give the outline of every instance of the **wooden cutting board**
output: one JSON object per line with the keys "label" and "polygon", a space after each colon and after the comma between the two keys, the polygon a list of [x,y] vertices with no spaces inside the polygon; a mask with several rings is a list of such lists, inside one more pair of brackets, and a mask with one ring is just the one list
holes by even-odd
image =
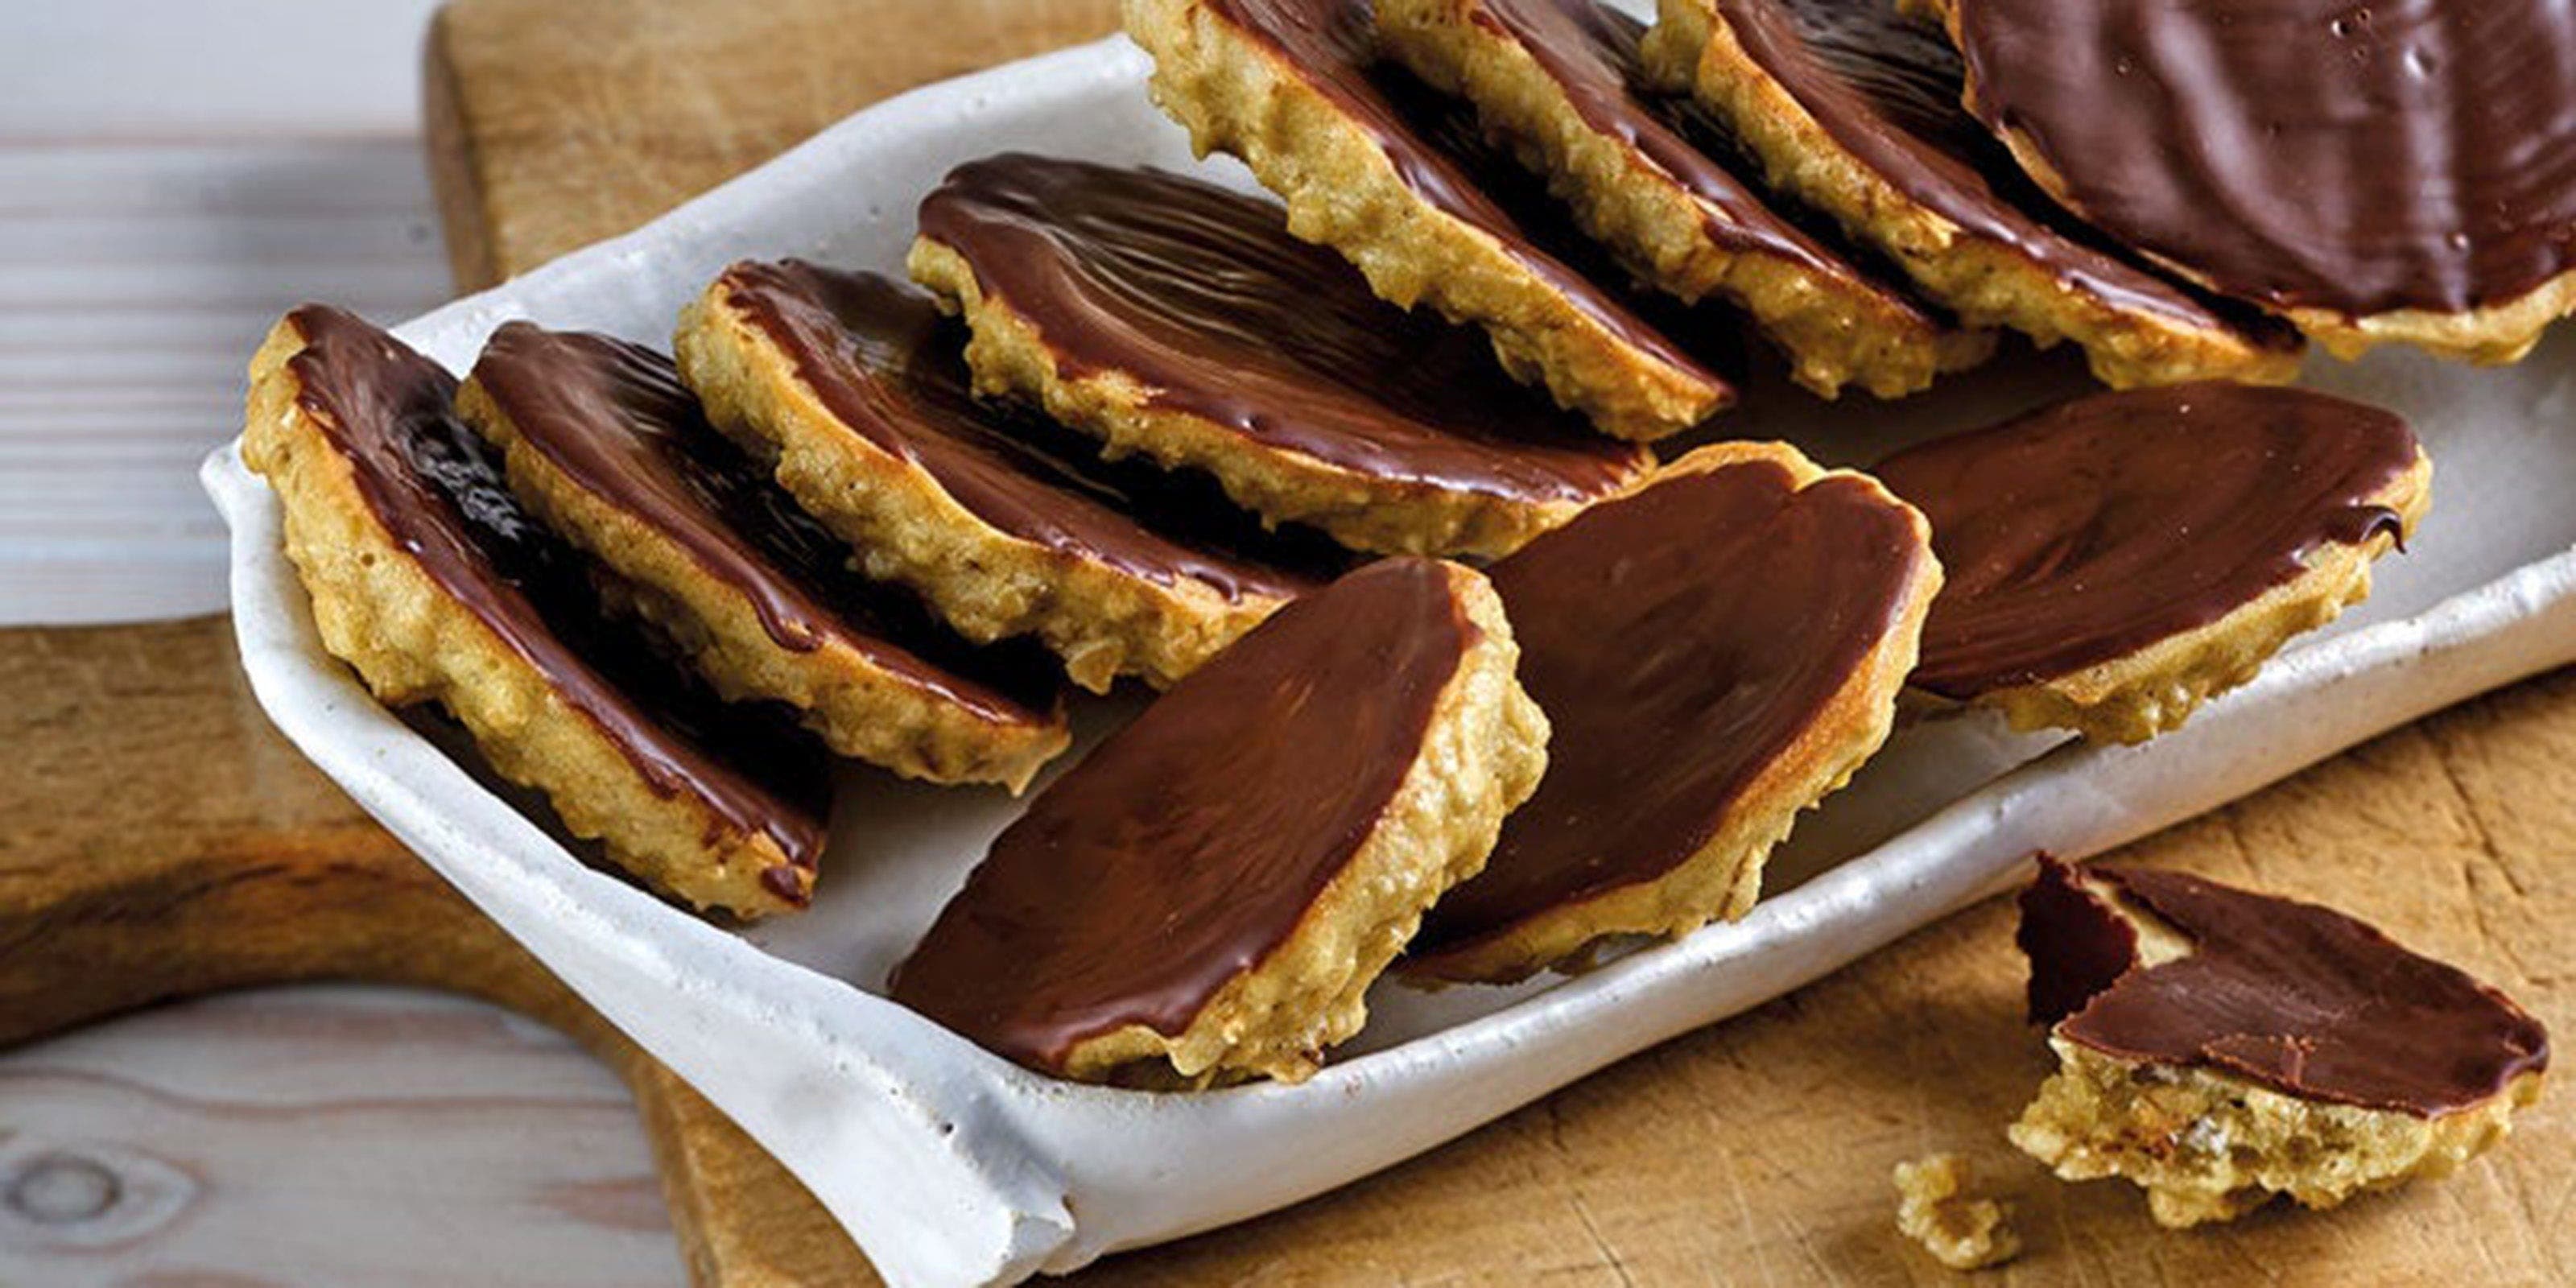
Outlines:
{"label": "wooden cutting board", "polygon": [[[1982,905],[1739,1020],[1665,1044],[1418,1160],[1295,1209],[1172,1246],[1113,1258],[1079,1277],[1095,1283],[1909,1283],[1950,1277],[1893,1233],[1890,1167],[1936,1148],[1968,1153],[1988,1190],[2014,1202],[2029,1251],[1999,1278],[2032,1283],[2555,1283],[2576,1281],[2576,1118],[2547,1097],[2509,1144],[2456,1178],[2317,1215],[2274,1209],[2222,1230],[2176,1235],[2152,1227],[2136,1195],[2115,1184],[2060,1186],[2005,1146],[2000,1133],[2049,1068],[2038,1037],[2022,1025],[2008,906]],[[331,977],[413,983],[489,997],[565,1028],[615,1066],[636,1090],[694,1278],[721,1287],[874,1283],[864,1261],[804,1190],[702,1100],[610,1029],[362,815],[276,736],[248,699],[221,618],[151,626],[0,631],[0,926],[0,1044],[158,1000],[256,983]],[[433,160],[460,286],[478,286],[644,220],[878,96],[1109,29],[1105,0],[455,0],[428,47]],[[2337,903],[2506,987],[2561,1032],[2576,1020],[2576,855],[2576,670],[2527,683],[2400,731],[2120,855]]]}

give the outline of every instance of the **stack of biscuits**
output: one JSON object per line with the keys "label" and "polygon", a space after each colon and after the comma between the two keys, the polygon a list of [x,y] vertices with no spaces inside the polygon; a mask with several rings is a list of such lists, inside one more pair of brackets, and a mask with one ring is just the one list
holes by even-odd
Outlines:
{"label": "stack of biscuits", "polygon": [[[2023,2],[1950,0],[1919,24],[1878,0],[1670,0],[1652,28],[1588,0],[1128,0],[1128,32],[1154,56],[1153,94],[1201,148],[1239,156],[1277,202],[1177,174],[1012,153],[963,163],[923,199],[906,281],[798,260],[734,264],[682,312],[669,355],[619,338],[504,325],[462,382],[358,319],[315,305],[287,316],[255,359],[245,456],[274,483],[324,642],[390,704],[434,703],[613,862],[672,899],[749,918],[803,906],[818,874],[832,755],[929,782],[1024,788],[1068,743],[1066,690],[1159,689],[1146,711],[1036,793],[890,980],[891,995],[1004,1057],[1067,1078],[1174,1087],[1304,1076],[1365,1021],[1364,993],[1387,970],[1431,982],[1511,981],[1748,911],[1768,852],[1907,720],[1976,707],[2106,740],[2148,739],[2368,592],[2372,562],[2412,534],[2429,501],[2429,461],[2397,416],[2283,385],[2311,334],[2333,346],[2398,337],[2487,358],[2528,345],[2490,294],[2530,274],[2455,275],[2421,299],[2381,280],[2362,310],[2246,284],[2237,243],[2173,247],[2091,214],[2055,91],[2013,73]],[[1988,355],[1999,331],[2078,346],[2108,391],[1900,452],[1866,471],[1822,468],[1789,444],[1729,441],[1730,358],[1749,329],[1816,395],[1904,396]]]}

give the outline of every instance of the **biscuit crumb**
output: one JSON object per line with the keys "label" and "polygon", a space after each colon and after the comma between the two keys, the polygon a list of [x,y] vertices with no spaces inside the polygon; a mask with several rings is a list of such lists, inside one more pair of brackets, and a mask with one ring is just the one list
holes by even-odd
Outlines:
{"label": "biscuit crumb", "polygon": [[2016,1257],[2022,1248],[2019,1236],[2008,1224],[2008,1208],[1997,1200],[1966,1196],[1971,1172],[1964,1157],[1945,1151],[1895,1165],[1892,1179],[1901,1197],[1896,1218],[1897,1228],[1942,1264],[1956,1270],[1973,1270],[1999,1265]]}

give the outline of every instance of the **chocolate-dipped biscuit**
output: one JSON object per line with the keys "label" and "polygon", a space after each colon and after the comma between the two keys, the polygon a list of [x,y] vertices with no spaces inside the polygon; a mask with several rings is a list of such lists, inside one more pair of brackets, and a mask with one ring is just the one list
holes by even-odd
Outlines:
{"label": "chocolate-dipped biscuit", "polygon": [[1839,786],[1886,738],[1924,614],[1941,580],[1922,517],[1864,475],[1821,471],[1785,445],[1719,444],[1681,457],[1642,490],[1592,508],[1489,570],[1521,637],[1521,676],[1552,725],[1550,771],[1529,804],[1509,817],[1486,871],[1441,899],[1408,950],[1407,973],[1452,980],[1509,980],[1576,957],[1605,935],[1679,935],[1710,920],[1740,917],[1757,897],[1763,861],[1800,812]]}
{"label": "chocolate-dipped biscuit", "polygon": [[869,581],[850,570],[850,551],[776,487],[765,470],[712,428],[666,357],[619,339],[511,322],[493,334],[457,400],[460,414],[503,451],[512,488],[524,505],[620,576],[632,606],[685,646],[696,666],[730,697],[784,702],[836,750],[930,782],[1001,782],[1017,789],[1068,742],[1058,667],[1031,643],[976,649],[937,623],[908,589]]}
{"label": "chocolate-dipped biscuit", "polygon": [[980,643],[1030,633],[1057,651],[1075,682],[1102,692],[1122,673],[1167,686],[1316,581],[1337,557],[1286,535],[1269,534],[1204,481],[1100,461],[1088,442],[1026,412],[974,400],[962,354],[967,335],[922,292],[884,278],[794,261],[737,263],[685,311],[676,344],[680,369],[717,427],[775,465],[775,478],[804,508],[854,547],[869,576],[910,585],[959,632]]}
{"label": "chocolate-dipped biscuit", "polygon": [[2178,726],[2207,698],[2243,682],[2292,636],[2324,624],[2369,593],[2371,561],[2404,540],[2430,504],[2430,464],[2404,420],[2383,410],[2308,390],[2211,383],[2080,397],[1991,427],[1935,440],[1882,461],[1872,472],[1927,515],[1948,580],[1926,626],[1914,687],[1939,699],[1996,706],[2021,728],[2056,726],[2131,743]]}
{"label": "chocolate-dipped biscuit", "polygon": [[2267,896],[2178,873],[2139,869],[2080,869],[2041,855],[2038,879],[2022,896],[2019,940],[2030,959],[2032,1020],[2047,1025],[2062,1067],[2010,1132],[2014,1142],[2071,1180],[2122,1175],[2148,1189],[2155,1219],[2171,1227],[2232,1218],[2283,1192],[2312,1207],[2331,1207],[2360,1192],[2447,1173],[2509,1131],[2512,1111],[2536,1098],[2549,1059],[2546,1030],[2501,993],[2452,967],[2406,950],[2366,923],[2313,904]]}
{"label": "chocolate-dipped biscuit", "polygon": [[1403,556],[1376,562],[1296,601],[1176,687],[1031,800],[894,975],[891,996],[998,1054],[1032,1068],[1076,1079],[1196,1084],[1259,1075],[1298,1080],[1364,1020],[1363,992],[1411,934],[1425,905],[1482,864],[1503,815],[1526,798],[1545,766],[1546,720],[1512,677],[1517,650],[1501,606],[1482,576],[1455,564]]}
{"label": "chocolate-dipped biscuit", "polygon": [[2033,176],[2066,205],[2120,241],[2210,289],[2279,311],[2339,355],[2395,340],[2481,361],[2514,361],[2576,297],[2576,12],[2557,0],[2487,0],[2356,5],[2346,0],[2235,0],[2223,5],[2182,5],[2153,0],[1916,0],[1943,14],[1966,63],[1968,106],[2010,144]]}
{"label": "chocolate-dipped biscuit", "polygon": [[1951,329],[1776,211],[1745,175],[1752,167],[1704,110],[1687,96],[1658,93],[1644,84],[1638,48],[1644,25],[1597,0],[1380,0],[1378,30],[1389,53],[1439,89],[1472,100],[1485,127],[1509,142],[1521,161],[1546,178],[1586,233],[1602,241],[1636,277],[1686,302],[1718,297],[1743,309],[1790,358],[1795,380],[1828,398],[1850,383],[1889,398],[1925,388],[1937,372],[1971,365],[1991,350],[1991,335]]}
{"label": "chocolate-dipped biscuit", "polygon": [[967,353],[980,387],[1041,403],[1059,420],[1107,441],[1110,451],[1208,471],[1241,503],[1274,521],[1304,521],[1357,548],[1397,553],[1500,555],[1645,474],[1654,460],[1645,448],[1611,442],[1505,377],[1478,336],[1381,302],[1335,253],[1291,237],[1278,205],[1177,175],[1013,153],[959,166],[922,204],[912,273],[962,310],[975,335]]}
{"label": "chocolate-dipped biscuit", "polygon": [[1962,78],[1958,57],[1938,33],[1906,20],[1885,0],[1661,0],[1661,20],[1644,41],[1644,61],[1657,84],[1694,93],[1763,159],[1773,184],[1834,215],[1853,237],[1886,253],[1930,297],[1971,325],[2010,327],[2045,345],[2068,339],[2082,347],[2096,376],[2115,388],[2215,378],[2283,382],[2296,372],[2297,334],[2247,308],[2220,306],[2125,258],[2063,215],[1959,104]]}
{"label": "chocolate-dipped biscuit", "polygon": [[1422,302],[1452,320],[1484,327],[1505,367],[1618,437],[1641,441],[1680,432],[1733,402],[1727,381],[1653,326],[1616,294],[1565,263],[1487,191],[1486,177],[1424,133],[1408,98],[1423,96],[1423,86],[1376,58],[1368,0],[1126,0],[1125,28],[1157,61],[1151,89],[1158,103],[1189,129],[1198,150],[1232,152],[1285,201],[1293,234],[1331,246],[1357,266],[1378,294],[1408,308]]}
{"label": "chocolate-dipped biscuit", "polygon": [[322,641],[389,704],[435,703],[456,717],[502,776],[541,791],[570,832],[601,841],[609,858],[652,886],[697,905],[754,917],[804,905],[822,847],[830,794],[819,747],[789,724],[752,708],[726,707],[627,628],[600,615],[588,567],[519,507],[504,482],[500,459],[453,413],[454,378],[391,336],[340,310],[308,304],[283,318],[253,360],[243,456],[270,481],[284,508],[286,549],[308,590]]}

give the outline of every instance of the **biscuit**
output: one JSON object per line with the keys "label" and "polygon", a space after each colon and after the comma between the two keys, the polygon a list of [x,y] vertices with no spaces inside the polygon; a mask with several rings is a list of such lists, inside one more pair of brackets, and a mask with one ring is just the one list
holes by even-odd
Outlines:
{"label": "biscuit", "polygon": [[1506,981],[1582,957],[1608,935],[1681,935],[1711,920],[1740,918],[1757,898],[1764,860],[1804,810],[1840,786],[1886,739],[1926,611],[1942,580],[1922,517],[1863,474],[1822,471],[1786,445],[1720,443],[1684,455],[1632,495],[1596,506],[1488,570],[1520,637],[1522,679],[1552,725],[1550,771],[1528,806],[1510,816],[1484,873],[1443,897],[1408,950],[1405,972],[1420,979]]}
{"label": "biscuit", "polygon": [[270,482],[284,509],[286,550],[307,589],[322,642],[390,706],[434,703],[456,717],[503,778],[541,791],[569,832],[601,841],[610,860],[656,889],[697,906],[755,917],[803,906],[810,894],[830,800],[820,749],[790,725],[719,704],[599,615],[583,568],[512,502],[495,455],[452,413],[453,377],[383,332],[338,309],[305,305],[278,323],[252,361],[243,455]]}
{"label": "biscuit", "polygon": [[1771,184],[1833,215],[1855,240],[1884,252],[1928,295],[1972,327],[2011,327],[2045,346],[2069,340],[2082,348],[2095,376],[2115,388],[2215,379],[2280,383],[2294,376],[2300,355],[2295,332],[2248,309],[2225,309],[2096,245],[2021,175],[2010,154],[1961,109],[1959,59],[1940,36],[1898,16],[1892,3],[1845,3],[1840,0],[1662,0],[1660,21],[1643,42],[1648,74],[1658,86],[1694,93],[1763,159]]}
{"label": "biscuit", "polygon": [[1939,1263],[1954,1270],[1982,1269],[2008,1261],[2019,1255],[2022,1241],[2008,1223],[2007,1209],[1996,1200],[1973,1197],[1967,1193],[1970,1175],[1966,1161],[1957,1154],[1942,1153],[1895,1165],[1892,1178],[1901,1198],[1896,1219],[1900,1233],[1919,1244]]}
{"label": "biscuit", "polygon": [[1678,433],[1733,403],[1728,382],[1635,313],[1630,306],[1535,243],[1520,219],[1490,198],[1485,181],[1418,129],[1423,113],[1446,114],[1449,106],[1397,69],[1375,61],[1368,0],[1124,0],[1125,29],[1156,61],[1151,87],[1156,102],[1188,129],[1197,150],[1234,153],[1287,205],[1289,229],[1298,237],[1332,246],[1358,267],[1378,295],[1408,308],[1422,302],[1453,321],[1484,327],[1506,369],[1525,382],[1544,385],[1560,404],[1582,411],[1605,433],[1639,442]]}
{"label": "biscuit", "polygon": [[1911,684],[1933,704],[1967,702],[2000,709],[2016,728],[2063,727],[2103,740],[2135,743],[2179,726],[2207,698],[2243,683],[2294,635],[2322,626],[2369,593],[2372,562],[2409,536],[2429,506],[2431,463],[2402,419],[2378,409],[2302,389],[2206,384],[2102,394],[2063,403],[1990,428],[1939,439],[1882,461],[1872,472],[1928,516],[1948,580],[1924,630],[1922,658]]}
{"label": "biscuit", "polygon": [[1793,379],[1826,398],[1853,384],[1886,399],[1925,389],[1938,373],[1972,365],[1992,351],[1990,334],[1952,330],[1775,211],[1740,173],[1732,147],[1695,102],[1646,89],[1637,57],[1643,24],[1596,0],[1381,0],[1376,9],[1380,36],[1387,51],[1436,88],[1472,100],[1486,129],[1503,138],[1566,204],[1583,230],[1612,249],[1628,272],[1683,301],[1720,298],[1742,309],[1790,359]]}
{"label": "biscuit", "polygon": [[1177,175],[1010,154],[960,166],[923,202],[913,275],[963,312],[975,336],[966,351],[980,389],[1041,404],[1058,420],[1106,441],[1109,450],[1210,472],[1237,502],[1273,521],[1304,521],[1354,548],[1383,552],[1499,556],[1643,475],[1654,463],[1647,449],[1606,439],[1506,378],[1474,334],[1387,305],[1334,253],[1290,237],[1277,205]]}
{"label": "biscuit", "polygon": [[1009,1059],[1069,1079],[1191,1086],[1256,1076],[1298,1081],[1365,1021],[1364,994],[1442,891],[1482,866],[1504,815],[1525,800],[1546,766],[1547,720],[1514,680],[1517,649],[1502,607],[1483,577],[1459,565],[1401,556],[1374,563],[1298,600],[1172,690],[1033,798],[894,975],[891,997]]}
{"label": "biscuit", "polygon": [[2312,1208],[2331,1208],[2358,1194],[2449,1173],[2509,1133],[2513,1112],[2537,1098],[2549,1059],[2546,1030],[2500,993],[2453,968],[2405,950],[2368,925],[2319,906],[2270,897],[2167,871],[2076,869],[2042,855],[2040,878],[2022,897],[2020,941],[2032,964],[2032,1020],[2048,1024],[2061,1067],[2008,1133],[2015,1144],[2069,1181],[2121,1176],[2147,1189],[2152,1217],[2169,1228],[2232,1219],[2283,1193]]}
{"label": "biscuit", "polygon": [[775,488],[765,472],[709,426],[668,359],[638,346],[596,334],[547,331],[514,321],[493,334],[458,398],[459,414],[503,453],[511,488],[530,512],[618,575],[634,607],[686,650],[693,662],[728,699],[784,702],[834,750],[928,782],[998,782],[1017,790],[1070,741],[1056,666],[1033,645],[980,651],[949,633],[904,589],[869,582],[848,569],[848,550]]}
{"label": "biscuit", "polygon": [[1316,581],[1306,573],[1227,548],[1236,539],[1260,545],[1257,524],[1222,499],[1183,495],[1150,467],[1114,475],[1059,427],[973,400],[963,359],[964,329],[943,319],[929,296],[884,278],[793,261],[735,264],[685,311],[676,342],[678,366],[717,427],[774,467],[776,480],[805,509],[853,547],[867,576],[911,586],[960,633],[979,643],[1031,633],[1059,654],[1075,683],[1103,693],[1123,673],[1167,687]]}
{"label": "biscuit", "polygon": [[1968,108],[1997,132],[2042,189],[2120,242],[2200,286],[2274,310],[2339,357],[2394,342],[2488,364],[2520,359],[2550,323],[2576,307],[2575,136],[2569,129],[2576,30],[2555,6],[2525,3],[2433,4],[2361,9],[2333,0],[2236,0],[2219,8],[2104,0],[1916,0],[1941,20],[1965,58]]}

